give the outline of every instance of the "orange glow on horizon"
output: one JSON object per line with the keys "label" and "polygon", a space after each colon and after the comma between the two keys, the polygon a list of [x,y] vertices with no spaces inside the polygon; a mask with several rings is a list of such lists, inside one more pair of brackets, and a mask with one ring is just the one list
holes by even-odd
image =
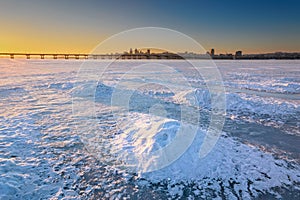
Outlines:
{"label": "orange glow on horizon", "polygon": [[[31,35],[27,32],[21,31],[17,34],[14,32],[5,32],[5,31],[1,33],[0,42],[0,52],[4,53],[15,53],[19,52],[24,53],[86,53],[86,54],[90,53],[103,41],[109,37],[105,35],[101,36],[93,35],[90,37],[72,35],[70,36],[66,33],[64,34],[51,36],[47,35],[37,35],[35,34]],[[209,52],[211,48],[215,49],[216,54],[225,53],[234,53],[239,50],[243,51],[243,54],[254,54],[261,53],[280,52],[278,51],[287,52],[299,52],[299,49],[296,48],[292,49],[284,48],[280,49],[268,48],[269,47],[263,48],[229,48],[225,46],[217,46],[219,45],[209,46],[207,45],[203,47]],[[129,50],[130,45],[123,43],[125,44],[116,44],[107,48],[105,52],[96,52],[99,53],[122,53]],[[177,52],[180,52],[191,51],[187,49],[180,49],[180,45],[177,46]],[[151,52],[155,52],[159,53],[165,50],[156,50],[151,47]],[[139,47],[131,46],[133,50]],[[142,49],[145,51],[145,48]]]}

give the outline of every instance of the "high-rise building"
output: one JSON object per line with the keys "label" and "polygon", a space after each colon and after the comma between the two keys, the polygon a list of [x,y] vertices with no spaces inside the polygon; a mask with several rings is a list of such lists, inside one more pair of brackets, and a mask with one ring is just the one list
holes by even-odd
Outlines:
{"label": "high-rise building", "polygon": [[211,49],[211,51],[210,55],[213,56],[215,55],[215,50],[213,49]]}
{"label": "high-rise building", "polygon": [[150,49],[147,49],[147,54],[150,54]]}
{"label": "high-rise building", "polygon": [[133,54],[133,51],[131,47],[129,53],[132,54]]}
{"label": "high-rise building", "polygon": [[136,48],[134,51],[135,54],[139,54],[139,52]]}
{"label": "high-rise building", "polygon": [[242,51],[236,51],[235,56],[235,57],[239,57],[242,56]]}

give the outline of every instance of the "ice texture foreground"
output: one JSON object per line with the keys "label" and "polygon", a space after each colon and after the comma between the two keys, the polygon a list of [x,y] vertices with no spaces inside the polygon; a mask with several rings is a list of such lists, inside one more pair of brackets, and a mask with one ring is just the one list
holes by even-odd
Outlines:
{"label": "ice texture foreground", "polygon": [[[184,63],[177,61],[160,61],[168,65],[177,67],[194,87],[193,91],[177,92],[158,83],[135,89],[130,100],[130,112],[123,112],[123,108],[111,105],[111,99],[120,78],[132,67],[146,61],[128,62],[117,62],[110,70],[105,72],[103,81],[97,82],[95,94],[91,99],[95,105],[95,116],[86,111],[86,118],[95,120],[97,127],[81,123],[82,119],[72,113],[72,98],[90,98],[82,95],[92,88],[90,82],[77,83],[75,77],[82,63],[75,61],[50,61],[0,60],[0,68],[0,148],[0,199],[43,199],[58,198],[73,199],[104,198],[160,198],[233,199],[249,199],[261,196],[277,198],[299,198],[300,176],[299,120],[300,112],[300,80],[299,61],[223,61],[217,62],[226,85],[226,122],[221,136],[211,152],[205,158],[199,159],[199,151],[206,133],[211,98],[203,80],[192,72],[185,71]],[[141,155],[151,155],[171,144],[178,133],[178,129],[182,126],[179,114],[181,105],[197,109],[201,112],[199,128],[192,123],[183,122],[197,133],[185,152],[169,165],[157,170],[145,173],[141,169],[137,175],[131,169],[137,167],[145,169],[153,164],[150,160],[145,160]],[[139,81],[139,77],[127,76],[127,83],[135,83]],[[96,68],[103,65],[98,61],[88,61]],[[127,88],[121,88],[125,93],[134,90],[127,84]],[[81,126],[89,127],[89,132],[81,133]]]}

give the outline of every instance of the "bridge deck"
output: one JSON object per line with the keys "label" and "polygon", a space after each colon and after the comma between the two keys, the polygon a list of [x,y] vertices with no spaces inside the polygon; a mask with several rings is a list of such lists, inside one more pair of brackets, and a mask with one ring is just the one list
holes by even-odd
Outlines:
{"label": "bridge deck", "polygon": [[183,58],[178,55],[174,54],[94,54],[70,53],[64,54],[66,53],[0,53],[0,59],[2,57],[1,56],[8,57],[12,59],[13,59],[17,56],[18,57],[23,57],[29,59],[33,58],[32,57],[36,58],[37,57],[41,59],[49,58],[58,59],[110,59],[181,59]]}

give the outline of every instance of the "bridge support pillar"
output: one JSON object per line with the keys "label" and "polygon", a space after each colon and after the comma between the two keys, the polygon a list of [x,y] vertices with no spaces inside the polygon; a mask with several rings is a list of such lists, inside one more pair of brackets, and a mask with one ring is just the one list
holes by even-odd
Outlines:
{"label": "bridge support pillar", "polygon": [[57,59],[57,55],[53,55],[53,59]]}
{"label": "bridge support pillar", "polygon": [[26,58],[29,59],[30,59],[30,54],[26,54]]}
{"label": "bridge support pillar", "polygon": [[14,59],[14,54],[11,54],[10,57],[10,59]]}
{"label": "bridge support pillar", "polygon": [[41,59],[44,59],[44,54],[39,55],[41,56]]}

